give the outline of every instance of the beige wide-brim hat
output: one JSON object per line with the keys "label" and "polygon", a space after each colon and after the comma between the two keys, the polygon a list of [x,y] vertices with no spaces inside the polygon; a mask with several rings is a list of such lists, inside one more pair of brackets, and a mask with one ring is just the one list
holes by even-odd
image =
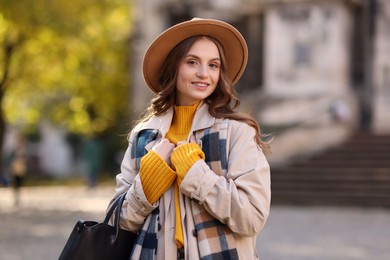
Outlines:
{"label": "beige wide-brim hat", "polygon": [[148,48],[145,54],[143,64],[143,74],[145,82],[153,92],[157,93],[161,91],[161,85],[159,81],[161,74],[161,69],[168,55],[177,44],[190,37],[200,35],[210,36],[218,40],[221,44],[223,46],[227,61],[226,69],[234,85],[239,80],[243,73],[247,64],[248,56],[248,50],[246,42],[240,32],[228,23],[219,20],[195,18],[194,19],[174,25],[163,32],[154,40]]}

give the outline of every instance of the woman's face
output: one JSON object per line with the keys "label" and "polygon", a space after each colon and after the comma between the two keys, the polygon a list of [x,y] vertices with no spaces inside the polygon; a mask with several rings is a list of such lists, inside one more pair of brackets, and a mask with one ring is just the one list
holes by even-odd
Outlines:
{"label": "woman's face", "polygon": [[190,106],[206,98],[213,93],[218,83],[220,75],[221,60],[217,46],[211,41],[206,38],[201,38],[195,42],[179,65],[176,86],[176,105],[183,106]]}

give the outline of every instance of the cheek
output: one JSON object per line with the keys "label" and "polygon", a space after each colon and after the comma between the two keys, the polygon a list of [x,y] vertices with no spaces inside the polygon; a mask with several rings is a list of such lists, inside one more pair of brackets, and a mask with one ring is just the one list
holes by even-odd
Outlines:
{"label": "cheek", "polygon": [[176,83],[176,90],[180,92],[186,91],[187,88],[188,90],[188,85],[186,80],[184,79],[186,78],[178,77]]}
{"label": "cheek", "polygon": [[184,69],[179,69],[178,71],[177,78],[177,82],[183,82],[187,81],[190,77],[190,72],[188,70]]}
{"label": "cheek", "polygon": [[185,78],[183,74],[183,72],[182,74],[179,70],[179,72],[176,79],[176,86],[179,87],[184,84],[185,80]]}

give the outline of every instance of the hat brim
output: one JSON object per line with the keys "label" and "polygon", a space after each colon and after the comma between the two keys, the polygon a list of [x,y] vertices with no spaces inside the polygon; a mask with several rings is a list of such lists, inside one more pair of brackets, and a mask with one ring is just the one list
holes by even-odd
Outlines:
{"label": "hat brim", "polygon": [[180,23],[171,27],[159,35],[151,44],[148,48],[145,54],[143,64],[143,74],[145,82],[153,92],[157,93],[161,91],[160,81],[161,69],[167,57],[174,47],[181,42],[186,39],[193,36],[200,35],[210,36],[218,40],[221,44],[223,46],[227,62],[226,70],[234,85],[241,77],[246,67],[248,56],[248,51],[246,43],[243,37],[239,31],[229,24],[220,20],[195,18],[189,21]]}

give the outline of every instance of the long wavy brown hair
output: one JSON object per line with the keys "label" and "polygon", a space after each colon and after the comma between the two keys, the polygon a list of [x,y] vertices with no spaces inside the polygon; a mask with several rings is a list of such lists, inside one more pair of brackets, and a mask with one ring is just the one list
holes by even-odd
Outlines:
{"label": "long wavy brown hair", "polygon": [[196,41],[202,38],[205,38],[213,42],[218,48],[221,61],[220,74],[220,78],[217,86],[214,92],[204,100],[209,105],[209,113],[216,118],[227,118],[244,122],[251,126],[256,130],[255,141],[261,148],[267,152],[269,152],[270,148],[269,143],[262,140],[264,136],[261,134],[260,127],[256,120],[248,114],[236,111],[240,104],[238,97],[232,82],[226,70],[227,63],[223,47],[215,38],[208,36],[203,36],[193,36],[186,39],[180,43],[171,51],[162,67],[160,79],[161,91],[152,99],[150,104],[140,121],[145,121],[153,116],[157,116],[162,114],[175,105],[176,95],[176,85],[178,70],[180,64]]}

